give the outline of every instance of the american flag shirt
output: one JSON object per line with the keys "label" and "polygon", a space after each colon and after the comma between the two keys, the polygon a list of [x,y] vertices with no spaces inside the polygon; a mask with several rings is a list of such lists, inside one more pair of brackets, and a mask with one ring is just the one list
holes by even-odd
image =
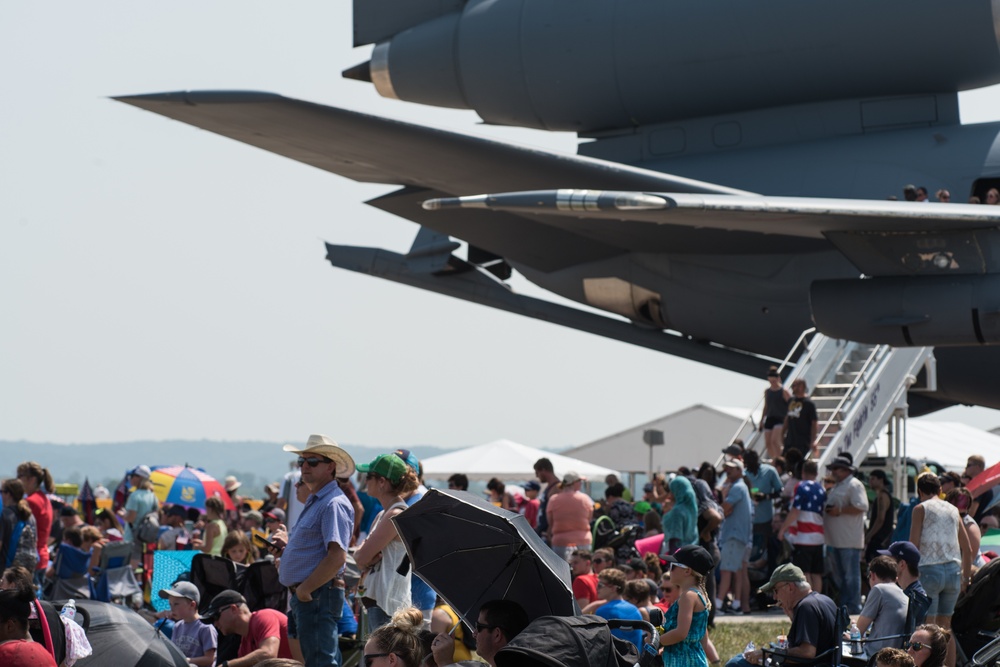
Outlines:
{"label": "american flag shirt", "polygon": [[823,513],[827,495],[823,485],[816,481],[809,480],[800,482],[796,488],[791,508],[800,510],[797,521],[787,529],[789,544],[801,546],[824,545]]}

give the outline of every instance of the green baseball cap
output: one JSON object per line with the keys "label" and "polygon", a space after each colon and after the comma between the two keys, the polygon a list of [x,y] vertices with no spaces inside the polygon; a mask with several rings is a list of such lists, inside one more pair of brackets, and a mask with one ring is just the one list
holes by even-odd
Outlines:
{"label": "green baseball cap", "polygon": [[378,455],[370,464],[358,464],[356,469],[360,472],[377,475],[388,479],[392,484],[396,484],[408,470],[408,466],[400,457],[395,454]]}
{"label": "green baseball cap", "polygon": [[761,593],[769,593],[774,589],[777,584],[785,582],[804,582],[808,579],[800,568],[790,563],[786,563],[775,569],[769,581],[757,590]]}

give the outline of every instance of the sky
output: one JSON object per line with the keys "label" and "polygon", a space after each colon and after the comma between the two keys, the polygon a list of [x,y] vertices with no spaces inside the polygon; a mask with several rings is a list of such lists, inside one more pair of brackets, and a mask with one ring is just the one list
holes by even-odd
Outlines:
{"label": "sky", "polygon": [[[368,59],[370,47],[351,49],[350,2],[181,1],[166,3],[2,3],[0,12],[0,314],[0,439],[69,444],[168,439],[299,441],[316,432],[352,444],[468,446],[504,437],[536,447],[561,447],[585,443],[697,403],[751,408],[761,393],[763,381],[332,267],[325,260],[324,241],[407,250],[418,227],[362,203],[395,187],[359,184],[111,100],[114,95],[205,89],[259,90],[525,145],[574,152],[573,135],[483,126],[474,112],[441,110],[380,98],[370,85],[341,78],[340,71]],[[993,88],[961,96],[964,121],[998,120],[1000,91]],[[987,428],[1000,426],[1000,411],[954,407],[935,416]],[[514,279],[515,290],[558,300],[521,279]]]}

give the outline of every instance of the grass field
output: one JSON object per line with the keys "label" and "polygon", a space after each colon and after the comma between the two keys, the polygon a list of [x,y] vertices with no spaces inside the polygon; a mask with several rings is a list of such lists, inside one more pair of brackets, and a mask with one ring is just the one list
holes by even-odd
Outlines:
{"label": "grass field", "polygon": [[769,642],[773,642],[779,634],[787,634],[790,623],[787,619],[783,621],[778,621],[734,623],[717,623],[709,634],[719,653],[720,658],[723,664],[735,655],[741,653],[749,641],[753,641],[758,647]]}

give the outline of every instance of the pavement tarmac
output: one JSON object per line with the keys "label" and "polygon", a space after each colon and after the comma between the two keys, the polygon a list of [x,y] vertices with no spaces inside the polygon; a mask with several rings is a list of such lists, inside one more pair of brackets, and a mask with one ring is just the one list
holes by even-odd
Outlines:
{"label": "pavement tarmac", "polygon": [[774,607],[764,611],[754,611],[750,614],[736,613],[737,614],[716,613],[714,620],[715,624],[732,624],[762,622],[773,622],[790,621],[780,607]]}

